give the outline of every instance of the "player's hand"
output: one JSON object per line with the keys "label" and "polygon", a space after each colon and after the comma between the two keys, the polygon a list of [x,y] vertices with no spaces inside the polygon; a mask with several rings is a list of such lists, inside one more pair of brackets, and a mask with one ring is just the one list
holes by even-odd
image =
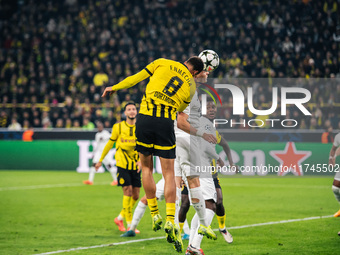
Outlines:
{"label": "player's hand", "polygon": [[211,134],[204,133],[202,137],[203,139],[210,143],[216,144],[217,142],[217,140],[215,136]]}
{"label": "player's hand", "polygon": [[217,160],[217,162],[221,168],[222,167],[225,165],[223,160],[220,158]]}
{"label": "player's hand", "polygon": [[137,173],[139,173],[141,171],[142,167],[142,165],[140,161],[138,161],[136,162],[137,168]]}
{"label": "player's hand", "polygon": [[98,170],[102,165],[102,162],[98,162],[97,164],[96,162],[95,169],[97,172]]}
{"label": "player's hand", "polygon": [[333,158],[329,158],[329,165],[333,165],[334,167],[335,163],[335,157],[331,157]]}
{"label": "player's hand", "polygon": [[112,87],[106,87],[101,97],[105,97],[107,95],[111,96],[111,95],[115,93],[116,92],[112,90]]}
{"label": "player's hand", "polygon": [[198,82],[204,83],[207,82],[207,77],[208,79],[209,72],[205,71],[201,71],[200,73],[195,76],[195,81]]}

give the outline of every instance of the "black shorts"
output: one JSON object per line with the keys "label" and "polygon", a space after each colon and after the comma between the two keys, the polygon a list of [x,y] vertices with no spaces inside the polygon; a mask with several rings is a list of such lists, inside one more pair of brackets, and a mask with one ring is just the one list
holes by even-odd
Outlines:
{"label": "black shorts", "polygon": [[188,190],[186,185],[183,185],[182,187],[181,194],[184,195],[188,195]]}
{"label": "black shorts", "polygon": [[137,170],[129,170],[119,167],[118,166],[117,175],[118,186],[127,186],[131,185],[134,187],[141,187],[141,172],[137,173]]}
{"label": "black shorts", "polygon": [[170,118],[164,118],[144,115],[142,114],[138,114],[136,124],[136,130],[135,132],[137,140],[136,143],[136,150],[141,153],[145,155],[153,155],[165,158],[169,158],[173,159],[176,158],[176,141],[174,129],[174,121]]}
{"label": "black shorts", "polygon": [[216,190],[218,188],[221,189],[220,182],[219,178],[217,176],[213,178],[214,183],[215,187]]}

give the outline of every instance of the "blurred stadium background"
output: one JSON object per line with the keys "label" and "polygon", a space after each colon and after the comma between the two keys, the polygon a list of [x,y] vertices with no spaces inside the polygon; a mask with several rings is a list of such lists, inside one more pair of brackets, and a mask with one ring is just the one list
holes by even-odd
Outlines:
{"label": "blurred stadium background", "polygon": [[[313,115],[305,117],[297,108],[289,107],[286,116],[280,116],[280,110],[264,118],[295,119],[299,122],[295,128],[285,129],[280,124],[271,129],[267,124],[261,127],[219,126],[219,130],[230,143],[236,163],[241,166],[280,165],[277,154],[285,154],[288,158],[303,152],[307,157],[298,164],[305,164],[300,172],[292,171],[296,176],[312,174],[329,178],[329,191],[334,171],[322,167],[328,164],[329,151],[335,135],[340,129],[340,0],[291,0],[287,1],[251,0],[247,1],[189,0],[74,0],[54,1],[32,0],[0,0],[0,170],[65,170],[88,172],[97,120],[102,121],[107,129],[125,118],[122,112],[124,105],[131,100],[140,103],[147,81],[142,82],[133,88],[120,91],[110,98],[100,98],[104,86],[114,84],[144,68],[146,64],[160,57],[181,61],[206,49],[212,49],[220,55],[220,66],[209,76],[217,83],[239,80],[238,85],[245,93],[250,85],[254,90],[254,104],[257,109],[268,109],[271,105],[273,86],[280,87],[276,79],[287,78],[289,86],[307,88],[312,94],[311,100],[304,105]],[[217,118],[232,120],[237,122],[258,118],[248,111],[242,116],[233,115],[231,94],[218,89],[223,104],[218,106]],[[8,185],[13,185],[7,171],[0,171],[4,178],[1,184],[6,191]],[[332,193],[323,192],[328,195],[330,212],[338,207]],[[267,175],[255,169],[243,175]],[[296,217],[305,217],[326,214],[310,212]],[[45,175],[42,182],[36,183],[32,177],[32,184],[51,183]],[[244,197],[235,197],[235,205]],[[22,172],[12,171],[18,175],[25,176]],[[85,177],[84,173],[79,179],[79,184]],[[239,224],[248,224],[240,218]],[[20,185],[30,185],[23,180]],[[53,250],[45,246],[44,251]],[[32,172],[37,177],[40,172]],[[283,218],[290,218],[287,213]],[[74,182],[78,177],[72,176]],[[243,250],[235,250],[239,254]]]}

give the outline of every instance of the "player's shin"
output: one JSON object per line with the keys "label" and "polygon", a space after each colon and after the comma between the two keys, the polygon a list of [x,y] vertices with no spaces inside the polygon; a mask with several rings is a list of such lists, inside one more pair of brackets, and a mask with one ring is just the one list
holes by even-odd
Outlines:
{"label": "player's shin", "polygon": [[197,213],[200,223],[201,224],[205,226],[208,226],[205,221],[206,213],[205,201],[204,200],[201,187],[197,187],[193,188],[190,188],[189,191],[190,191],[192,204],[194,208]]}
{"label": "player's shin", "polygon": [[94,166],[93,166],[91,167],[90,168],[89,177],[89,181],[92,182],[94,181],[94,178],[96,171]]}
{"label": "player's shin", "polygon": [[177,223],[178,225],[179,221],[179,217],[178,219],[179,215],[180,206],[181,198],[181,189],[176,187],[176,204],[175,202],[176,206],[175,219],[175,223]]}
{"label": "player's shin", "polygon": [[133,215],[133,217],[131,225],[131,230],[135,230],[137,227],[139,223],[145,212],[147,205],[146,206],[143,202],[139,201]]}
{"label": "player's shin", "polygon": [[131,196],[125,196],[124,194],[123,199],[123,206],[125,217],[128,227],[130,227],[132,219],[132,215],[131,202]]}
{"label": "player's shin", "polygon": [[332,190],[335,196],[335,197],[340,204],[340,188],[334,185],[332,185]]}
{"label": "player's shin", "polygon": [[[200,249],[200,245],[202,241],[203,237],[203,235],[198,234],[196,230],[194,238],[192,240],[192,246],[198,249]],[[210,210],[211,209],[206,209],[206,221],[207,225],[210,225],[215,214],[214,211]]]}

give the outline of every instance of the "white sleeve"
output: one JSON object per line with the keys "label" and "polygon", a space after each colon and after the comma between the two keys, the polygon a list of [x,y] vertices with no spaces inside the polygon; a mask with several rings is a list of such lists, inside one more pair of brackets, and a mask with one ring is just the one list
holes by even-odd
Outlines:
{"label": "white sleeve", "polygon": [[339,147],[340,145],[340,133],[339,133],[335,136],[333,144],[335,147]]}
{"label": "white sleeve", "polygon": [[216,153],[215,146],[214,144],[210,144],[210,143],[206,141],[202,138],[203,141],[201,143],[203,151],[203,153],[205,153],[209,159],[213,159],[217,160],[219,159],[219,155]]}

